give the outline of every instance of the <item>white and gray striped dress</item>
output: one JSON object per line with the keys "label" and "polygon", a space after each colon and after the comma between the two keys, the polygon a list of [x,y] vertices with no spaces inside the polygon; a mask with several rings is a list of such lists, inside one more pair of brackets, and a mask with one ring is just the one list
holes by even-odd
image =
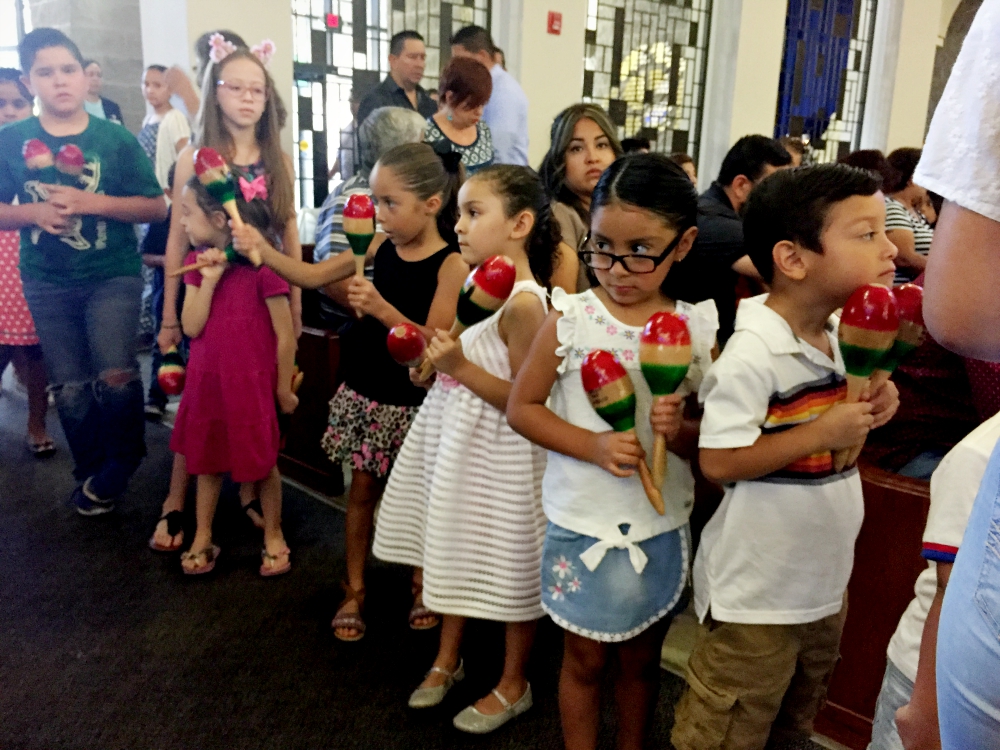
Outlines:
{"label": "white and gray striped dress", "polygon": [[[453,379],[439,374],[405,439],[383,495],[372,551],[380,559],[424,568],[424,604],[434,612],[505,622],[528,621],[542,617],[540,567],[546,522],[541,503],[541,484],[545,466],[545,451],[514,432],[508,424],[505,415]],[[464,332],[460,337],[466,359],[501,379],[512,380],[508,350],[498,332],[502,310]],[[520,293],[535,294],[547,310],[546,291],[532,280],[516,283],[510,299]]]}

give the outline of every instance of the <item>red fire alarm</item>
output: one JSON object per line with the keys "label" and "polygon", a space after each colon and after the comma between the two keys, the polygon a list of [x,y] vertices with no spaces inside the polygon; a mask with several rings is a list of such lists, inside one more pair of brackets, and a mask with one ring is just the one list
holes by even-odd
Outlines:
{"label": "red fire alarm", "polygon": [[558,12],[548,11],[547,31],[549,34],[560,35],[562,27],[562,13]]}
{"label": "red fire alarm", "polygon": [[340,19],[339,15],[332,13],[328,13],[326,16],[326,23],[327,27],[331,29],[335,29],[339,28],[340,24]]}

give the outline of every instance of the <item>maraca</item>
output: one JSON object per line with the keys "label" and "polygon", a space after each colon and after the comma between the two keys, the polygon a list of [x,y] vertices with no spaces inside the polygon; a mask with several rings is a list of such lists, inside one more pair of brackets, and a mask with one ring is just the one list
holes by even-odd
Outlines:
{"label": "maraca", "polygon": [[[593,350],[585,357],[581,366],[581,376],[583,387],[592,405],[599,416],[611,425],[616,432],[634,432],[636,402],[633,384],[626,370],[614,355],[604,350]],[[661,515],[665,514],[665,505],[659,489],[654,483],[645,461],[640,461],[638,465],[639,476],[648,499],[656,511]]]}
{"label": "maraca", "polygon": [[[180,276],[192,271],[198,270],[210,264],[202,261],[200,252],[198,258],[194,263],[192,263],[181,267],[169,273],[168,276],[172,278]],[[231,264],[236,263],[249,263],[249,261],[235,251],[231,244],[224,251],[226,257],[226,261]]]}
{"label": "maraca", "polygon": [[418,367],[423,360],[426,347],[426,340],[417,327],[409,323],[401,323],[390,329],[387,338],[387,348],[390,354],[396,362],[407,367]]}
{"label": "maraca", "polygon": [[38,177],[41,182],[53,184],[57,182],[57,172],[54,165],[54,158],[52,152],[45,143],[38,139],[30,139],[23,144],[22,151],[26,166],[30,170],[38,173]]}
{"label": "maraca", "polygon": [[65,144],[59,150],[55,158],[55,167],[57,171],[71,178],[70,184],[73,185],[82,173],[85,167],[85,158],[83,153],[80,148],[73,144]]}
{"label": "maraca", "polygon": [[359,193],[350,196],[344,209],[343,216],[343,229],[352,249],[356,266],[357,275],[363,275],[366,255],[375,233],[375,210],[372,200],[368,195]]}
{"label": "maraca", "polygon": [[181,393],[184,387],[186,373],[184,361],[176,347],[171,347],[163,356],[162,362],[157,373],[157,381],[162,391],[168,395],[177,395]]}
{"label": "maraca", "polygon": [[[683,316],[672,312],[659,312],[651,316],[640,335],[639,358],[642,372],[654,398],[673,394],[684,380],[691,363],[691,339],[689,330]],[[667,473],[667,453],[665,436],[655,433],[652,460],[652,473],[654,485],[661,488]]]}
{"label": "maraca", "polygon": [[[856,403],[869,382],[871,375],[883,360],[893,345],[899,325],[895,299],[891,290],[881,285],[870,284],[858,288],[849,298],[844,307],[838,332],[839,344],[845,365],[848,391],[846,403]],[[854,448],[837,450],[833,457],[834,469],[839,472],[846,466]]]}
{"label": "maraca", "polygon": [[[893,294],[896,301],[899,326],[895,339],[891,348],[873,373],[870,386],[873,393],[887,381],[902,360],[923,342],[925,331],[922,314],[923,288],[915,284],[909,283],[894,287]],[[856,446],[847,464],[857,462],[864,444]]]}
{"label": "maraca", "polygon": [[[510,296],[516,281],[516,269],[512,260],[504,256],[491,256],[471,273],[464,284],[459,296],[456,313],[456,318],[448,334],[455,339],[466,329],[488,318],[501,308]],[[433,371],[433,366],[426,360],[421,368],[419,376],[422,381],[428,379]]]}
{"label": "maraca", "polygon": [[[229,215],[233,228],[242,228],[244,224],[237,207],[235,195],[236,187],[232,178],[229,165],[217,151],[209,147],[201,147],[194,153],[194,162],[195,172],[199,181],[205,188],[224,208]],[[259,251],[253,249],[248,256],[255,266],[260,266],[262,261]]]}

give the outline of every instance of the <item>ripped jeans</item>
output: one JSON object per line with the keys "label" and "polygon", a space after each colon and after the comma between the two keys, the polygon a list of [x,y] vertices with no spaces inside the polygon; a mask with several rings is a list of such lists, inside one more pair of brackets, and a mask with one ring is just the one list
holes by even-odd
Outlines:
{"label": "ripped jeans", "polygon": [[74,285],[61,285],[27,279],[23,280],[24,291],[40,340],[51,390],[74,460],[77,481],[91,479],[90,488],[99,498],[112,499],[124,492],[130,478],[145,455],[143,387],[136,355],[136,343],[143,281],[138,277],[117,277]]}

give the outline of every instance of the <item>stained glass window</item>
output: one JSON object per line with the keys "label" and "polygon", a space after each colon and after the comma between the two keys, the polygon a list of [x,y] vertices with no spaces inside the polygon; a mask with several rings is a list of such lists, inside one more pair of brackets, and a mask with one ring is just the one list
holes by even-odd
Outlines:
{"label": "stained glass window", "polygon": [[654,151],[688,153],[697,160],[702,116],[711,0],[589,0],[585,40],[584,101],[598,103],[607,110],[621,137],[641,137],[650,139]]}

